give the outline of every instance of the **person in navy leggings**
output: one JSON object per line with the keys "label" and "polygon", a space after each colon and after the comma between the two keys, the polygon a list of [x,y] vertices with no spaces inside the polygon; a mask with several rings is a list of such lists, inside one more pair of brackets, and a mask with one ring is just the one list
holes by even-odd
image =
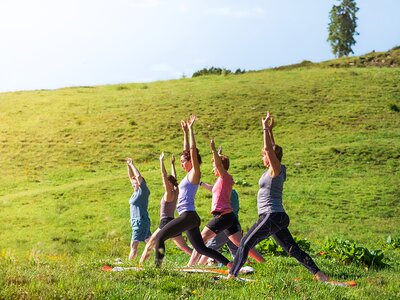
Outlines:
{"label": "person in navy leggings", "polygon": [[278,244],[291,256],[295,258],[315,276],[317,280],[324,281],[329,280],[328,276],[320,271],[310,256],[299,248],[288,229],[289,223],[289,218],[284,209],[282,203],[283,184],[286,179],[286,167],[280,163],[283,153],[282,148],[274,143],[274,138],[272,132],[274,121],[268,111],[266,118],[262,118],[264,147],[263,148],[263,161],[264,165],[267,169],[262,175],[259,181],[259,189],[257,199],[258,214],[259,218],[242,239],[238,250],[234,259],[233,265],[229,272],[228,278],[233,278],[237,276],[241,268],[247,259],[249,250],[265,239],[272,235]]}

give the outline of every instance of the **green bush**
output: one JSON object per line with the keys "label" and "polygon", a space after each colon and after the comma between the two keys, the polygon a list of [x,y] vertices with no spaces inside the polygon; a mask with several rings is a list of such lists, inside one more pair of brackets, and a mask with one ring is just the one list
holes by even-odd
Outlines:
{"label": "green bush", "polygon": [[239,67],[234,73],[230,70],[225,68],[209,67],[211,68],[204,68],[193,73],[192,78],[195,77],[203,76],[208,75],[222,75],[224,76],[229,74],[234,74],[237,75],[246,73],[245,69],[241,70]]}
{"label": "green bush", "polygon": [[398,112],[400,111],[399,107],[395,104],[390,104],[389,107],[391,111]]}
{"label": "green bush", "polygon": [[223,68],[209,67],[211,68],[204,68],[200,70],[193,73],[192,77],[196,77],[208,75],[225,75],[231,73],[231,70]]}
{"label": "green bush", "polygon": [[237,74],[235,75],[240,74],[244,74],[246,72],[244,68],[242,71],[239,67],[235,72],[234,74]]}
{"label": "green bush", "polygon": [[324,245],[322,250],[319,254],[323,257],[332,258],[342,263],[347,264],[353,263],[370,267],[382,268],[388,266],[384,261],[384,254],[382,250],[373,250],[371,251],[365,247],[359,246],[353,241],[337,239],[329,239]]}
{"label": "green bush", "polygon": [[[270,237],[260,242],[256,247],[257,251],[259,252],[263,255],[275,255],[288,256],[288,255],[277,243],[272,237]],[[300,248],[301,249],[306,252],[309,252],[311,248],[310,243],[309,241],[305,239],[301,239],[294,236],[293,238]]]}
{"label": "green bush", "polygon": [[400,237],[394,238],[393,238],[390,236],[389,235],[386,242],[388,247],[394,249],[400,249]]}

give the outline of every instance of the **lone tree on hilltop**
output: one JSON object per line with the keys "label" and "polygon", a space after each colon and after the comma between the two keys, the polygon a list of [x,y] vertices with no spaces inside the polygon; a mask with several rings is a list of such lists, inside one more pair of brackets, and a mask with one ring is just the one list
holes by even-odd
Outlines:
{"label": "lone tree on hilltop", "polygon": [[332,51],[335,56],[340,57],[347,56],[351,53],[354,53],[351,47],[356,43],[354,36],[359,34],[356,30],[357,25],[356,20],[357,20],[356,13],[359,9],[356,4],[355,0],[341,0],[341,3],[338,5],[333,5],[333,6],[330,12],[330,22],[328,26],[329,35],[327,40],[331,45]]}

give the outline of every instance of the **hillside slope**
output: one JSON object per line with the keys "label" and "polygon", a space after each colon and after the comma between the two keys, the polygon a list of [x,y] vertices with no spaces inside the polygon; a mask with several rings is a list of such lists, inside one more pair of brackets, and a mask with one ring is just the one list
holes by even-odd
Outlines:
{"label": "hillside slope", "polygon": [[[109,226],[100,227],[90,234],[92,223],[101,223],[106,218],[111,218],[116,235],[123,240],[128,236],[127,219],[127,200],[131,192],[125,176],[124,156],[133,155],[153,190],[151,208],[153,227],[158,223],[158,208],[161,191],[157,159],[160,152],[179,154],[182,142],[179,120],[193,112],[199,117],[196,126],[199,147],[204,157],[203,175],[205,181],[213,181],[208,144],[209,137],[214,137],[232,159],[232,174],[237,182],[242,201],[243,222],[247,228],[256,217],[255,200],[258,179],[263,170],[260,158],[261,141],[260,118],[269,109],[275,114],[277,121],[276,135],[278,143],[284,147],[284,162],[288,167],[288,180],[285,190],[285,205],[291,216],[295,231],[315,239],[337,234],[352,237],[355,231],[359,239],[366,243],[379,241],[389,234],[398,233],[399,189],[400,117],[394,107],[400,107],[400,92],[399,88],[400,68],[360,69],[301,68],[282,72],[270,70],[237,76],[207,77],[141,84],[68,88],[51,91],[18,92],[0,94],[0,142],[1,146],[0,217],[5,221],[0,232],[0,248],[30,249],[38,243],[34,233],[39,230],[44,248],[57,245],[59,233],[72,231],[71,236],[82,236],[82,244],[100,242],[109,234]],[[204,221],[209,218],[209,195],[200,192],[198,203],[199,210]],[[29,236],[18,232],[27,227],[33,234]],[[91,235],[86,241],[85,234]]]}

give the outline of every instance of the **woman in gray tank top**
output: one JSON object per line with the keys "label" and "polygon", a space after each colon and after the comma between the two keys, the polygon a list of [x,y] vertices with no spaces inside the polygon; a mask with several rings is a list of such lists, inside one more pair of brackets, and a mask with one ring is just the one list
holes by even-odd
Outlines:
{"label": "woman in gray tank top", "polygon": [[283,185],[286,178],[286,168],[281,162],[283,152],[281,146],[275,145],[272,130],[275,122],[268,111],[266,118],[262,118],[264,147],[263,148],[263,163],[267,169],[261,177],[259,181],[259,190],[257,200],[259,218],[242,239],[238,250],[234,259],[233,265],[229,272],[229,278],[233,278],[237,276],[240,269],[247,259],[249,250],[265,239],[272,235],[276,241],[290,256],[294,257],[315,276],[316,280],[325,281],[329,280],[328,276],[320,271],[310,256],[299,248],[288,229],[289,222],[289,218],[282,205],[282,199]]}
{"label": "woman in gray tank top", "polygon": [[[176,174],[175,163],[175,158],[172,154],[171,163],[171,175],[168,175],[164,164],[164,153],[162,152],[159,159],[164,190],[164,194],[161,200],[160,207],[160,225],[150,238],[150,239],[146,245],[140,260],[140,264],[144,264],[142,263],[150,257],[150,252],[155,246],[155,238],[158,232],[167,224],[174,219],[174,214],[176,207],[178,196],[179,191]],[[172,239],[177,246],[177,247],[190,256],[192,254],[192,250],[187,244],[180,233]]]}

